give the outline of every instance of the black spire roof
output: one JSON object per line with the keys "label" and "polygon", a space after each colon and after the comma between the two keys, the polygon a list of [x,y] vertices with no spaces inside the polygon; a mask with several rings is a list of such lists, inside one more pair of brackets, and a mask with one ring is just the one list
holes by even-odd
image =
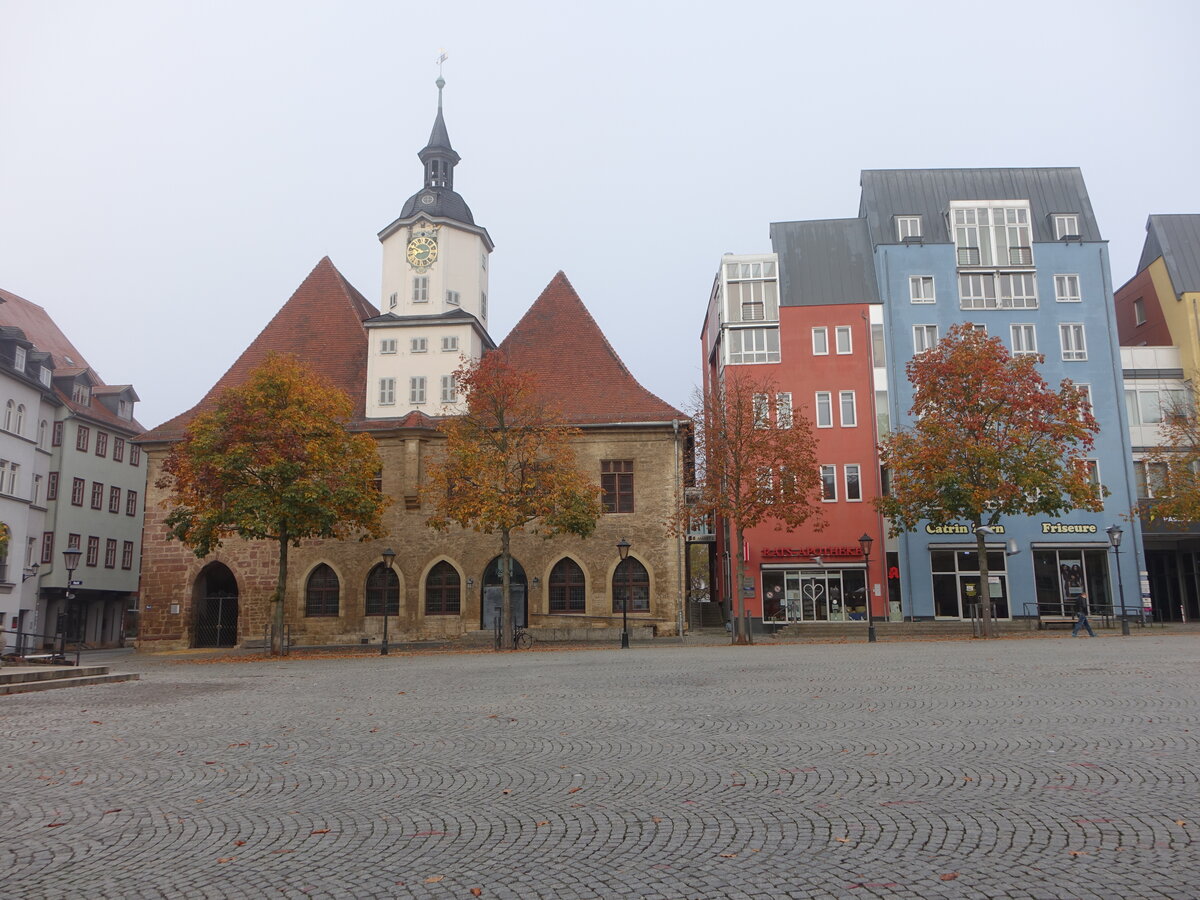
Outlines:
{"label": "black spire roof", "polygon": [[461,158],[451,145],[444,119],[442,105],[442,91],[446,82],[439,76],[436,83],[438,88],[438,105],[435,119],[428,143],[417,155],[424,165],[424,188],[406,201],[399,218],[406,218],[422,212],[430,216],[448,218],[474,225],[472,213],[462,197],[453,190],[453,170]]}

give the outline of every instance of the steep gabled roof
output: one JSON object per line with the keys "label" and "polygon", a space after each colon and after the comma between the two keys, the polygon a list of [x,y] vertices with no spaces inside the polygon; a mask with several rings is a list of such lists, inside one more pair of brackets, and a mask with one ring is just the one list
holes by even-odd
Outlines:
{"label": "steep gabled roof", "polygon": [[363,418],[364,411],[368,338],[362,321],[378,315],[378,310],[342,276],[328,257],[324,257],[257,337],[196,406],[145,434],[140,440],[149,442],[178,440],[191,420],[199,413],[212,407],[220,393],[228,387],[243,384],[251,371],[263,362],[270,353],[293,354],[350,396],[355,406],[355,418]]}
{"label": "steep gabled roof", "polygon": [[[71,377],[86,373],[93,388],[103,385],[103,381],[52,319],[43,307],[6,290],[0,289],[0,324],[19,331],[41,352],[49,355],[54,378]],[[90,420],[125,432],[141,432],[143,427],[135,420],[120,418],[100,404],[81,405],[75,402],[70,391],[64,391],[55,386],[54,391],[61,405]]]}
{"label": "steep gabled roof", "polygon": [[1147,236],[1137,271],[1145,269],[1159,257],[1163,257],[1174,289],[1177,294],[1200,291],[1200,214],[1156,215],[1150,216],[1147,222]]}
{"label": "steep gabled roof", "polygon": [[531,373],[570,423],[578,425],[611,423],[663,422],[687,417],[641,386],[619,358],[563,272],[559,271],[539,297],[500,345],[500,349],[514,366]]}

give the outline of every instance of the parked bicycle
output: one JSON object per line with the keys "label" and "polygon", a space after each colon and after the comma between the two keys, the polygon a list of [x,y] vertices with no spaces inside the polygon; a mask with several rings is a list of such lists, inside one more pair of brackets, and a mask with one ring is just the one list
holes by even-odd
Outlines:
{"label": "parked bicycle", "polygon": [[[526,629],[520,626],[514,626],[512,644],[513,649],[517,649],[526,650],[531,648],[533,643],[533,637]],[[494,640],[494,646],[498,650],[502,647],[502,630],[498,620],[495,625]]]}

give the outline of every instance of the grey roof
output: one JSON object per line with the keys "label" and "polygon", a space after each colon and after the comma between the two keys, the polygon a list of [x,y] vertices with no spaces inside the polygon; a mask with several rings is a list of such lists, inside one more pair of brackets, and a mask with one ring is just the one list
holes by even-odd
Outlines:
{"label": "grey roof", "polygon": [[436,149],[447,150],[454,154],[445,124],[441,102],[441,94],[439,89],[439,104],[430,137],[425,149],[429,150]]}
{"label": "grey roof", "polygon": [[[451,188],[425,187],[409,198],[405,203],[399,218],[404,219],[420,214],[463,222],[470,225],[475,225],[471,211],[461,196]],[[432,202],[422,202],[424,197],[433,197]]]}
{"label": "grey roof", "polygon": [[770,230],[772,248],[780,260],[780,306],[810,306],[872,302],[879,302],[871,245],[866,220],[857,218],[771,223]]}
{"label": "grey roof", "polygon": [[1163,257],[1174,289],[1178,294],[1200,291],[1200,214],[1181,214],[1177,215],[1150,215],[1147,224],[1147,235],[1138,269],[1143,270],[1159,257]]}
{"label": "grey roof", "polygon": [[1102,240],[1080,169],[1076,167],[1056,168],[870,170],[861,172],[862,191],[859,215],[867,218],[874,244],[898,243],[894,216],[921,215],[924,241],[935,243],[952,242],[944,216],[950,201],[988,200],[1029,200],[1031,207],[1035,242],[1051,242],[1055,240],[1051,216],[1056,213],[1077,213],[1080,217],[1080,236],[1085,242]]}

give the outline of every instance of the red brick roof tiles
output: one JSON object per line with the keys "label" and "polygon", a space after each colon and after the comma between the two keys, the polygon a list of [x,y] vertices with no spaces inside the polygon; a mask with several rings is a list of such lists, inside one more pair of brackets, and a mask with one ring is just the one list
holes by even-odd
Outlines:
{"label": "red brick roof tiles", "polygon": [[533,372],[568,421],[578,425],[610,423],[664,422],[687,417],[641,386],[621,361],[563,272],[559,271],[499,347],[513,365]]}
{"label": "red brick roof tiles", "polygon": [[[94,391],[96,386],[103,385],[103,381],[60,329],[43,307],[6,290],[0,289],[0,325],[20,328],[30,342],[40,351],[50,354],[54,377],[74,376],[88,372]],[[142,426],[135,420],[121,418],[99,403],[84,406],[74,402],[70,393],[55,388],[54,393],[59,402],[76,414],[126,433],[142,432]]]}
{"label": "red brick roof tiles", "polygon": [[218,395],[226,388],[244,383],[251,371],[263,362],[271,352],[293,354],[350,396],[355,405],[355,417],[361,419],[364,413],[368,339],[362,320],[378,315],[378,310],[342,276],[328,257],[324,256],[269,323],[197,405],[145,434],[140,440],[148,442],[178,440],[196,414],[213,406]]}

